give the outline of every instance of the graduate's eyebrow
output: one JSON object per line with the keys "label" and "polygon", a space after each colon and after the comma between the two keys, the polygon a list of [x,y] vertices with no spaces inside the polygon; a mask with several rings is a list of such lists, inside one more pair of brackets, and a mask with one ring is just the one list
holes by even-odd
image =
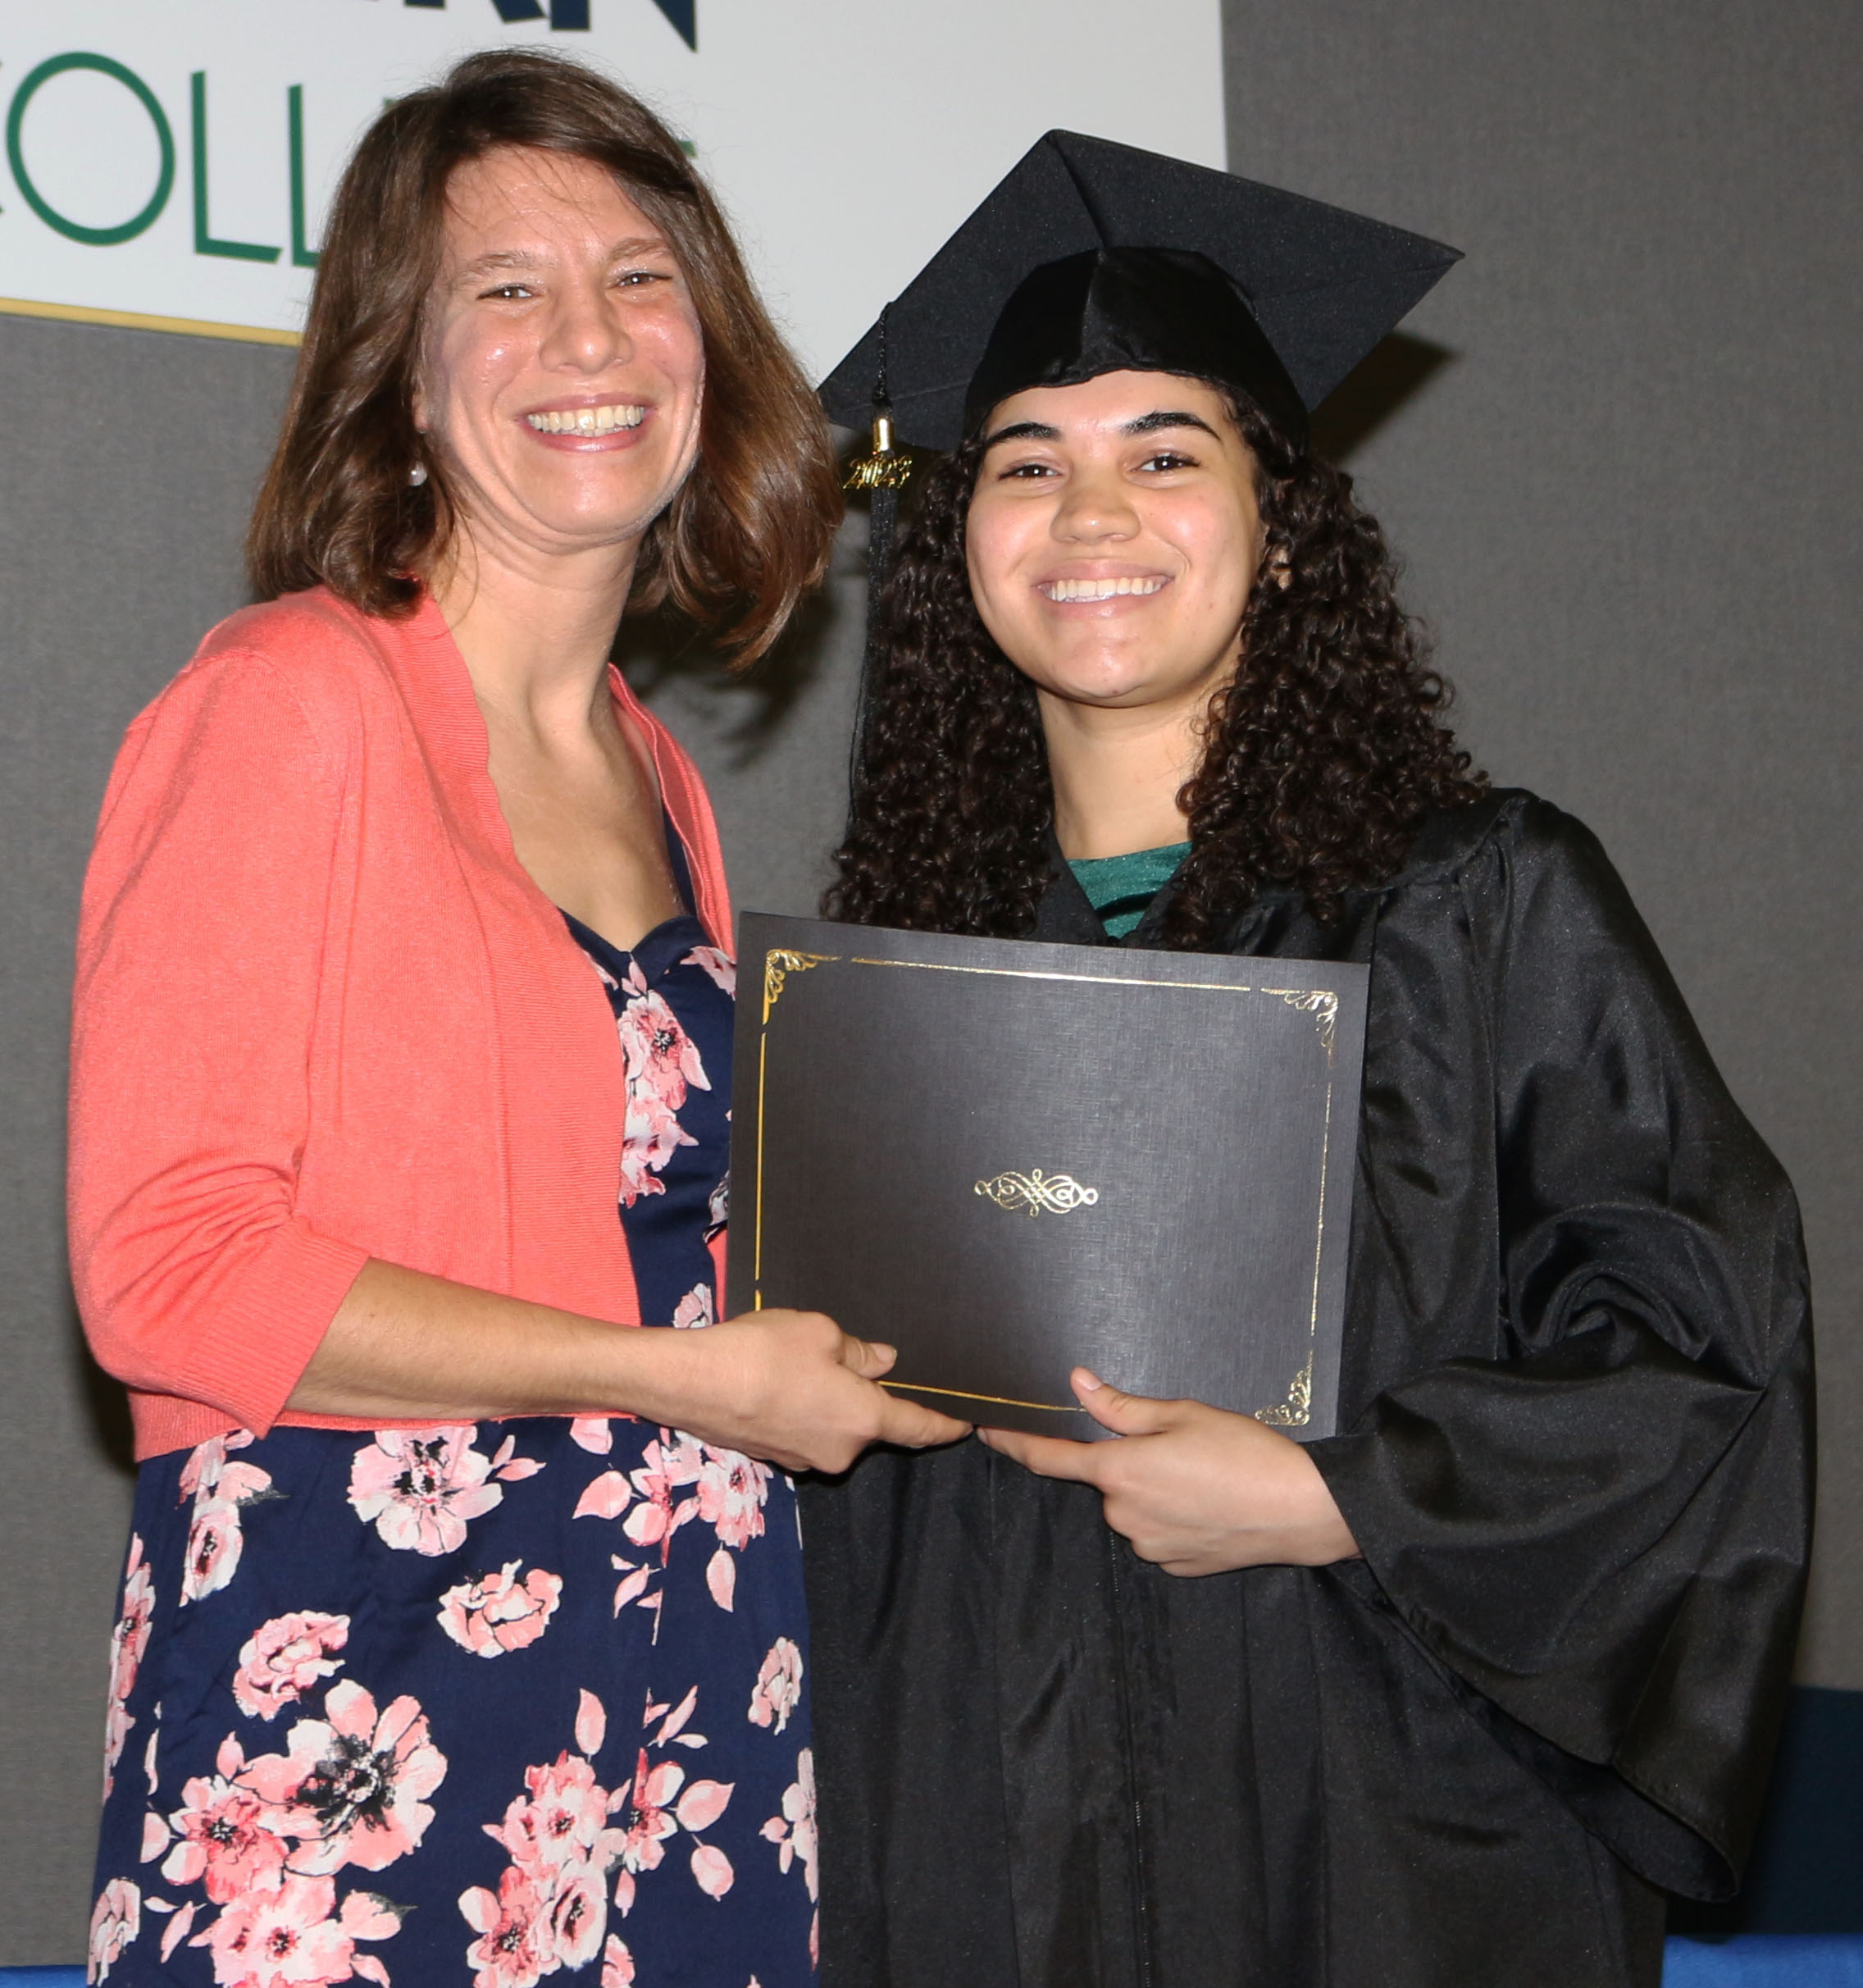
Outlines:
{"label": "graduate's eyebrow", "polygon": [[[1159,409],[1136,417],[1123,426],[1122,434],[1135,438],[1167,430],[1184,427],[1197,429],[1220,440],[1216,431],[1205,421],[1189,411]],[[986,437],[982,445],[984,454],[1002,443],[1014,440],[1053,442],[1061,440],[1060,431],[1050,425],[1032,420],[1007,426]]]}
{"label": "graduate's eyebrow", "polygon": [[1057,441],[1061,439],[1059,431],[1050,425],[1033,421],[1025,421],[1004,426],[987,436],[982,445],[984,454],[1002,443],[1013,440]]}
{"label": "graduate's eyebrow", "polygon": [[1191,413],[1181,410],[1157,410],[1141,417],[1125,425],[1123,431],[1127,435],[1136,437],[1167,429],[1187,426],[1200,430],[1220,440],[1216,431],[1206,422]]}

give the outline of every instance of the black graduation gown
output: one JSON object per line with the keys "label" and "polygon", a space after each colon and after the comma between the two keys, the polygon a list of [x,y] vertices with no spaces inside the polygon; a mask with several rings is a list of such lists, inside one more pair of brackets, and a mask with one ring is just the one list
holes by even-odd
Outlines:
{"label": "black graduation gown", "polygon": [[[1790,1185],[1729,1097],[1645,928],[1594,838],[1548,803],[1509,791],[1428,821],[1401,874],[1321,928],[1287,892],[1259,900],[1234,935],[1237,953],[1369,961],[1372,977],[1338,1435],[1310,1447],[1364,1556],[1323,1571],[1273,1566],[1186,1580],[1142,1564],[1105,1525],[1090,1489],[1036,1479],[972,1441],[924,1457],[876,1452],[843,1479],[804,1487],[827,1988],[1642,1988],[1660,1980],[1664,1888],[1704,1899],[1734,1886],[1761,1797],[1792,1656],[1810,1520],[1811,1364],[1805,1266]],[[1092,943],[1105,934],[1063,865],[1032,936]]]}

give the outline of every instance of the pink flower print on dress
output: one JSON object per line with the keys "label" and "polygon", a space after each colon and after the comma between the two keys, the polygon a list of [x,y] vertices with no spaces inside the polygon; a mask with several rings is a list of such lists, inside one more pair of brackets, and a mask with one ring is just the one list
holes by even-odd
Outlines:
{"label": "pink flower print on dress", "polygon": [[[677,1833],[679,1823],[672,1807],[685,1780],[685,1770],[674,1762],[650,1764],[645,1748],[640,1751],[635,1776],[627,1796],[630,1815],[621,1857],[623,1872],[629,1876],[657,1869],[663,1860],[665,1842]],[[617,1895],[625,1915],[632,1902],[633,1886],[628,1884],[624,1903],[619,1888]]]}
{"label": "pink flower print on dress", "polygon": [[235,1778],[245,1765],[237,1741],[230,1737],[221,1745],[216,1775],[190,1778],[183,1786],[182,1807],[170,1816],[168,1826],[177,1840],[162,1867],[162,1876],[172,1885],[203,1884],[208,1899],[222,1904],[248,1891],[274,1889],[282,1882],[290,1847],[278,1827],[277,1808]]}
{"label": "pink flower print on dress", "polygon": [[678,1329],[696,1329],[707,1327],[715,1323],[713,1293],[708,1283],[700,1283],[680,1300],[675,1308],[671,1325]]}
{"label": "pink flower print on dress", "polygon": [[155,1600],[152,1572],[143,1557],[144,1548],[139,1534],[132,1534],[126,1564],[120,1617],[112,1635],[109,1689],[112,1697],[125,1701],[132,1692],[148,1644]]}
{"label": "pink flower print on dress", "polygon": [[[717,1821],[729,1803],[734,1791],[734,1784],[702,1780],[693,1783],[681,1794],[675,1812],[681,1826],[695,1837]],[[725,1896],[735,1881],[735,1872],[727,1854],[716,1846],[697,1841],[689,1859],[689,1869],[700,1889],[714,1899]]]}
{"label": "pink flower print on dress", "polygon": [[710,946],[695,946],[682,957],[681,964],[695,966],[705,972],[717,987],[727,995],[736,998],[736,972],[735,962],[730,955]]}
{"label": "pink flower print on dress", "polygon": [[193,1450],[180,1475],[180,1493],[194,1500],[179,1601],[184,1605],[225,1588],[234,1578],[243,1553],[243,1509],[278,1496],[269,1474],[253,1465],[229,1461],[228,1452],[250,1445],[255,1439],[251,1431],[241,1429],[209,1439]]}
{"label": "pink flower print on dress", "polygon": [[632,1988],[635,1977],[635,1963],[630,1950],[618,1936],[609,1935],[603,1952],[603,1966],[599,1988]]}
{"label": "pink flower print on dress", "polygon": [[288,1738],[286,1754],[262,1756],[247,1763],[239,1779],[276,1808],[271,1827],[302,1842],[289,1860],[293,1870],[322,1876],[348,1863],[374,1872],[418,1846],[435,1813],[424,1800],[445,1778],[447,1761],[430,1740],[426,1717],[412,1696],[399,1697],[379,1714],[371,1694],[351,1680],[331,1686],[324,1702],[325,1719],[299,1721]]}
{"label": "pink flower print on dress", "polygon": [[727,1612],[734,1612],[736,1566],[730,1551],[721,1545],[708,1562],[705,1575],[708,1589],[717,1606]]}
{"label": "pink flower print on dress", "polygon": [[804,1662],[798,1645],[788,1637],[778,1637],[764,1658],[751,1698],[748,1715],[749,1722],[779,1734],[785,1730],[789,1716],[800,1701]]}
{"label": "pink flower print on dress", "polygon": [[764,1531],[763,1510],[772,1473],[771,1466],[736,1452],[707,1446],[697,1482],[698,1516],[713,1527],[721,1545],[740,1550]]}
{"label": "pink flower print on dress", "polygon": [[638,964],[631,965],[626,991],[629,998],[617,1020],[629,1086],[653,1092],[676,1112],[686,1101],[688,1087],[711,1088],[696,1046],[663,998],[649,989]]}
{"label": "pink flower print on dress", "polygon": [[294,1612],[271,1619],[262,1626],[240,1649],[240,1666],[233,1680],[232,1693],[243,1714],[271,1721],[284,1708],[339,1669],[344,1660],[332,1653],[344,1648],[350,1618],[316,1612]]}
{"label": "pink flower print on dress", "polygon": [[473,1971],[474,1988],[530,1988],[554,1964],[548,1915],[548,1902],[523,1870],[514,1864],[503,1871],[496,1895],[483,1887],[471,1887],[460,1895],[458,1906],[468,1924],[481,1936],[468,1946],[466,1960]]}
{"label": "pink flower print on dress", "polygon": [[735,1872],[726,1853],[717,1847],[701,1844],[694,1849],[690,1859],[690,1867],[695,1881],[708,1895],[716,1899],[722,1898],[731,1889],[735,1881]]}
{"label": "pink flower print on dress", "polygon": [[594,1860],[609,1865],[623,1853],[622,1833],[606,1827],[613,1799],[598,1782],[590,1761],[563,1751],[553,1765],[534,1766],[525,1770],[528,1795],[517,1798],[508,1807],[502,1824],[485,1826],[486,1832],[503,1844],[516,1863],[532,1874],[547,1897],[554,1897],[557,1872]]}
{"label": "pink flower print on dress", "polygon": [[243,1529],[239,1507],[228,1500],[207,1499],[196,1503],[188,1539],[180,1598],[183,1604],[198,1600],[226,1586],[233,1578],[243,1552]]}
{"label": "pink flower print on dress", "polygon": [[634,1496],[627,1477],[621,1471],[611,1470],[600,1473],[585,1488],[572,1513],[573,1517],[594,1516],[611,1520],[619,1517]]}
{"label": "pink flower print on dress", "polygon": [[199,1908],[198,1901],[190,1901],[178,1910],[173,1911],[163,1931],[159,1945],[160,1958],[164,1963],[167,1963],[175,1951],[190,1934]]}
{"label": "pink flower print on dress", "polygon": [[664,1193],[664,1185],[658,1177],[679,1147],[698,1142],[680,1127],[675,1110],[650,1091],[636,1092],[631,1087],[625,1109],[620,1201],[627,1208],[644,1197]]}
{"label": "pink flower print on dress", "polygon": [[92,1984],[102,1983],[126,1948],[138,1937],[141,1928],[141,1894],[139,1885],[126,1878],[115,1878],[106,1884],[94,1904],[89,1927],[88,1978]]}
{"label": "pink flower print on dress", "polygon": [[[658,1869],[664,1859],[666,1843],[682,1827],[695,1836],[717,1820],[732,1798],[733,1784],[703,1780],[686,1785],[685,1770],[674,1762],[650,1764],[645,1749],[640,1751],[636,1776],[626,1798],[631,1815],[622,1854],[622,1872],[616,1888],[616,1900],[624,1916],[631,1910],[635,1894],[635,1875]],[[722,1897],[735,1880],[729,1860],[720,1849],[700,1843],[695,1848],[689,1863],[695,1881],[713,1897]]]}
{"label": "pink flower print on dress", "polygon": [[189,1944],[209,1948],[219,1988],[321,1988],[359,1974],[385,1985],[389,1976],[379,1961],[355,1954],[355,1940],[386,1938],[399,1930],[399,1916],[370,1894],[351,1893],[336,1913],[335,1885],[328,1876],[289,1876],[276,1891],[245,1894],[229,1904],[207,1929]]}
{"label": "pink flower print on dress", "polygon": [[608,1917],[608,1876],[626,1850],[626,1832],[608,1825],[610,1814],[625,1803],[626,1794],[610,1792],[599,1783],[589,1756],[599,1751],[606,1738],[607,1715],[599,1698],[585,1689],[580,1692],[575,1731],[581,1755],[562,1752],[554,1763],[526,1769],[526,1794],[511,1802],[501,1823],[484,1826],[512,1858],[496,1896],[481,1887],[461,1895],[460,1909],[480,1938],[467,1952],[481,1988],[535,1979],[563,1967],[581,1968],[601,1953]]}
{"label": "pink flower print on dress", "polygon": [[698,1687],[694,1685],[674,1708],[655,1703],[649,1694],[643,1716],[643,1725],[652,1725],[656,1719],[662,1721],[658,1730],[645,1743],[650,1749],[676,1743],[685,1748],[700,1749],[709,1744],[703,1735],[688,1729],[697,1705]]}
{"label": "pink flower print on dress", "polygon": [[599,1753],[605,1743],[607,1724],[606,1708],[596,1694],[584,1689],[578,1691],[578,1708],[574,1730],[577,1746],[585,1755],[591,1757]]}
{"label": "pink flower print on dress", "polygon": [[560,1602],[562,1577],[536,1568],[520,1581],[517,1577],[521,1561],[512,1561],[499,1571],[452,1588],[443,1594],[437,1621],[444,1632],[463,1648],[488,1659],[529,1645],[540,1638]]}
{"label": "pink flower print on dress", "polygon": [[467,1538],[467,1521],[495,1507],[503,1497],[503,1485],[490,1480],[493,1461],[471,1445],[476,1429],[467,1424],[416,1430],[377,1430],[373,1441],[357,1450],[351,1470],[348,1501],[363,1522],[373,1522],[382,1541],[390,1548],[435,1556],[456,1550]]}
{"label": "pink flower print on dress", "polygon": [[153,1580],[139,1535],[131,1534],[120,1616],[112,1633],[106,1733],[104,1797],[107,1799],[112,1790],[115,1768],[121,1759],[134,1718],[125,1711],[148,1642],[155,1600]]}
{"label": "pink flower print on dress", "polygon": [[[608,1913],[608,1878],[626,1851],[626,1832],[609,1826],[609,1817],[627,1802],[625,1792],[611,1793],[598,1781],[590,1758],[605,1743],[608,1716],[599,1698],[585,1689],[580,1692],[574,1733],[580,1755],[563,1751],[553,1763],[526,1769],[526,1794],[510,1803],[500,1824],[484,1826],[513,1860],[496,1899],[483,1890],[459,1901],[469,1922],[486,1937],[471,1949],[472,1956],[506,1952],[513,1963],[534,1960],[541,1973],[586,1966],[601,1953]],[[517,1923],[519,1911],[530,1915],[522,1927]]]}
{"label": "pink flower print on dress", "polygon": [[561,1869],[548,1917],[553,1965],[574,1969],[583,1967],[599,1954],[606,1931],[608,1911],[607,1866],[583,1863]]}
{"label": "pink flower print on dress", "polygon": [[569,1431],[572,1440],[585,1450],[597,1454],[612,1453],[613,1438],[611,1421],[607,1416],[581,1416],[572,1420]]}
{"label": "pink flower print on dress", "polygon": [[689,1087],[710,1089],[699,1051],[663,998],[649,989],[639,964],[631,964],[624,990],[628,1001],[616,1020],[623,1057],[626,1087],[621,1201],[627,1207],[644,1196],[664,1192],[658,1175],[679,1147],[697,1142],[678,1125],[676,1114],[685,1102]]}
{"label": "pink flower print on dress", "polygon": [[102,1799],[107,1802],[113,1790],[115,1771],[126,1744],[130,1729],[135,1722],[121,1702],[112,1696],[107,1703]]}
{"label": "pink flower print on dress", "polygon": [[690,1496],[675,1500],[674,1493],[697,1483],[704,1464],[704,1448],[695,1439],[663,1429],[660,1436],[645,1448],[642,1465],[629,1475],[639,1499],[623,1521],[624,1534],[638,1547],[659,1545],[663,1566],[669,1553],[672,1534],[699,1512],[698,1498]]}
{"label": "pink flower print on dress", "polygon": [[211,1493],[218,1483],[230,1452],[251,1446],[256,1439],[252,1430],[238,1429],[210,1439],[194,1448],[180,1470],[178,1486],[180,1498],[198,1497],[203,1492]]}
{"label": "pink flower print on dress", "polygon": [[812,1751],[804,1748],[798,1755],[797,1780],[784,1792],[781,1816],[768,1820],[762,1826],[761,1835],[778,1845],[780,1869],[786,1875],[795,1860],[801,1863],[810,1900],[818,1899],[818,1845],[816,1818],[816,1802]]}

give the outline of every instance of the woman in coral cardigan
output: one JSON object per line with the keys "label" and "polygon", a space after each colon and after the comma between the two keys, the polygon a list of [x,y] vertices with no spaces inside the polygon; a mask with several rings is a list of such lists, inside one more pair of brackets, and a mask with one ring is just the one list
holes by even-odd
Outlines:
{"label": "woman in coral cardigan", "polygon": [[623,603],[677,604],[748,658],[766,648],[823,564],[836,502],[821,417],[751,290],[719,214],[671,135],[634,100],[573,63],[500,51],[389,107],[364,140],[337,196],[291,406],[251,540],[261,606],[232,617],[130,730],[110,786],[84,903],[75,1019],[71,1202],[75,1279],[98,1356],[131,1388],[143,1467],[114,1654],[93,1971],[124,1982],[520,1983],[599,1964],[601,1981],[779,1986],[810,1978],[816,1863],[799,1543],[788,1468],[844,1466],[875,1439],[920,1445],[959,1432],[874,1384],[891,1358],[818,1317],[775,1312],[714,1325],[727,1183],[731,925],[713,821],[696,774],[607,663]]}

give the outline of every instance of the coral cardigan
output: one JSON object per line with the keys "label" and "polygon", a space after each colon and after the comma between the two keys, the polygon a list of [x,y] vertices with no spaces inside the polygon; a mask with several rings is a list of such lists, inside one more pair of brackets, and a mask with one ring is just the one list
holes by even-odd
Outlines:
{"label": "coral cardigan", "polygon": [[[285,1412],[285,1404],[358,1272],[372,1257],[625,1325],[640,1322],[617,1202],[626,1106],[622,1057],[604,991],[558,912],[520,867],[488,771],[488,739],[461,654],[430,599],[404,622],[369,618],[320,589],[237,613],[209,634],[193,661],[130,727],[111,777],[83,898],[75,1005],[68,1209],[74,1282],[93,1350],[130,1389],[139,1457],[191,1445],[236,1426],[373,1425]],[[710,805],[690,761],[614,676],[616,702],[649,745],[666,806],[690,853],[699,914],[716,944],[731,946],[731,914]]]}

